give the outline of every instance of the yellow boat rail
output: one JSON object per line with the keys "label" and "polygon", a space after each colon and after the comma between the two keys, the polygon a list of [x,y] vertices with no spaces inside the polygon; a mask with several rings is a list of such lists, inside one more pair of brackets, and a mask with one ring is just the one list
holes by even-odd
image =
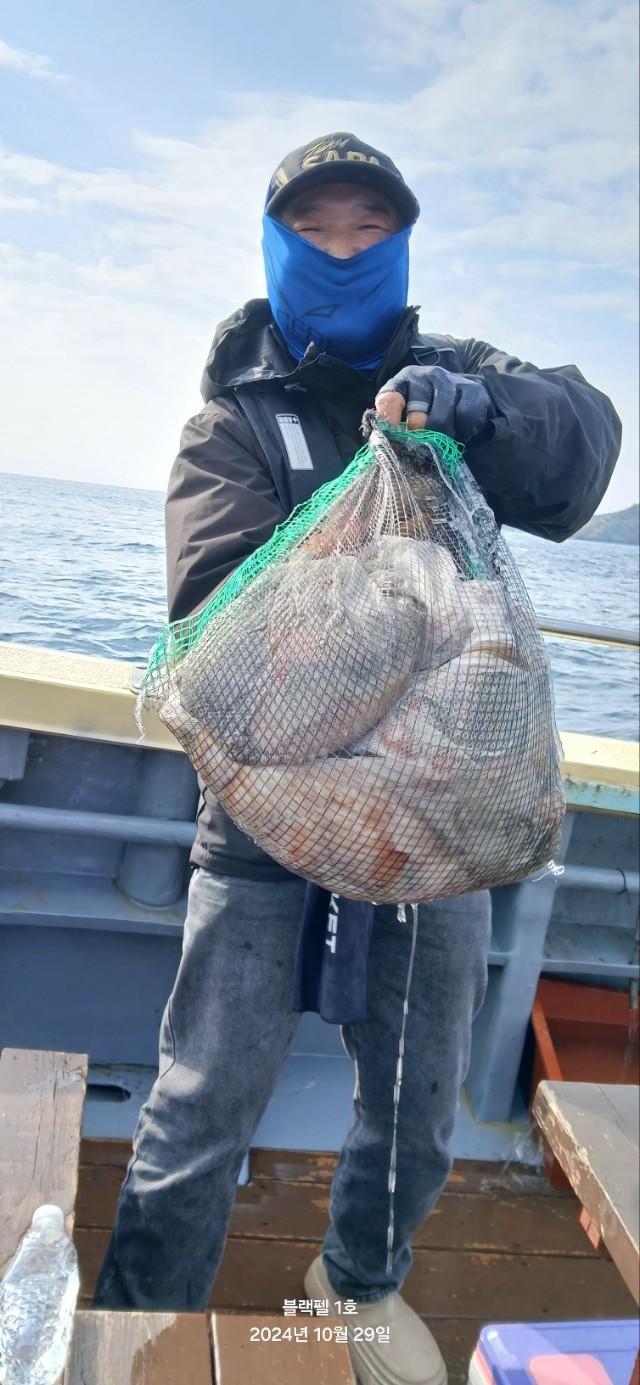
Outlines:
{"label": "yellow boat rail", "polygon": [[[0,726],[37,732],[169,750],[183,754],[179,744],[159,719],[152,714],[145,715],[145,738],[141,743],[133,712],[136,680],[140,678],[140,669],[131,663],[36,647],[0,642]],[[627,814],[637,812],[640,777],[640,747],[634,742],[560,731],[563,748],[563,770],[570,806]]]}
{"label": "yellow boat rail", "polygon": [[545,637],[556,637],[586,643],[602,644],[606,646],[620,648],[639,648],[640,636],[633,631],[621,630],[602,625],[578,622],[558,621],[551,617],[541,616],[539,620],[539,629]]}

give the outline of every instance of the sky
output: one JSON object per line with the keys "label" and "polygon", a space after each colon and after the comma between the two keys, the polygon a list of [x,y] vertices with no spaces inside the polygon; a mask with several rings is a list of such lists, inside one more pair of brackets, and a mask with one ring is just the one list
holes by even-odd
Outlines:
{"label": "sky", "polygon": [[354,0],[295,6],[291,0],[224,0],[63,0],[4,0],[0,22],[0,274],[2,430],[1,470],[164,490],[184,421],[198,410],[201,372],[215,325],[248,298],[265,294],[260,245],[260,220],[268,178],[288,149],[336,129],[348,130],[391,155],[419,197],[423,211],[412,238],[410,301],[421,306],[421,330],[479,338],[541,367],[573,363],[612,399],[624,423],[623,452],[601,510],[617,509],[637,501],[637,25],[635,0]]}

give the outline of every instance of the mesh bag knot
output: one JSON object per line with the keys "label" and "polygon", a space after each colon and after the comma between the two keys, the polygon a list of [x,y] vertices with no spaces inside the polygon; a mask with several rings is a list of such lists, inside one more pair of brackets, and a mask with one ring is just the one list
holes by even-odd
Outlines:
{"label": "mesh bag knot", "polygon": [[456,443],[445,435],[390,427],[369,412],[362,423],[367,442],[338,479],[322,487],[231,575],[198,615],[165,628],[152,651],[137,709],[154,706],[238,827],[287,868],[343,896],[380,902],[425,901],[520,879],[555,856],[565,807],[548,660],[530,601],[512,555]]}

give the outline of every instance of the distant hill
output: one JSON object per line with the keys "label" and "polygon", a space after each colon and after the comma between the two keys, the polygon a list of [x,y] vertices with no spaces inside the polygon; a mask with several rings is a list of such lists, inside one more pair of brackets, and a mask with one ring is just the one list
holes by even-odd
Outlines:
{"label": "distant hill", "polygon": [[633,544],[638,545],[640,541],[640,506],[636,504],[624,510],[608,514],[597,515],[581,530],[574,536],[579,539],[593,540],[611,543]]}

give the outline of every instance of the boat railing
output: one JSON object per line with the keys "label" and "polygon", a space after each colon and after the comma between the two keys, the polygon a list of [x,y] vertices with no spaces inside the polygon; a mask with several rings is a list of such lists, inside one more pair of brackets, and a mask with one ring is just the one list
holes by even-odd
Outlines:
{"label": "boat railing", "polygon": [[640,648],[640,632],[608,626],[604,624],[559,620],[552,616],[540,615],[538,621],[540,631],[544,636],[575,640],[581,642],[603,644],[611,647],[626,648]]}

